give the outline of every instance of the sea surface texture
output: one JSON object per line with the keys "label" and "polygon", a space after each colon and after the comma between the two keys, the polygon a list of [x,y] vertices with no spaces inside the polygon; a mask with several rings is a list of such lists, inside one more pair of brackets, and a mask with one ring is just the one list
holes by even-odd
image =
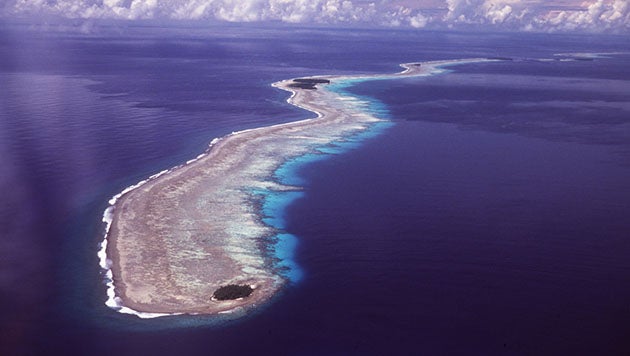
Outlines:
{"label": "sea surface texture", "polygon": [[[0,354],[124,355],[128,354],[233,355],[534,355],[586,354],[617,355],[630,353],[630,120],[630,45],[624,36],[516,35],[249,27],[166,29],[154,27],[98,28],[90,35],[0,25],[0,293]],[[272,301],[244,317],[171,316],[147,320],[108,309],[105,278],[96,255],[104,234],[103,213],[111,197],[148,176],[186,162],[205,151],[212,139],[236,131],[309,118],[315,115],[287,104],[288,94],[270,86],[275,81],[302,76],[395,73],[400,63],[480,57],[502,60],[450,66],[441,74],[425,77],[357,82],[344,90],[362,102],[365,110],[389,123],[287,163],[276,172],[276,180],[305,187],[300,193],[271,197],[261,206],[264,222],[282,229],[283,239],[270,248],[291,281]]]}

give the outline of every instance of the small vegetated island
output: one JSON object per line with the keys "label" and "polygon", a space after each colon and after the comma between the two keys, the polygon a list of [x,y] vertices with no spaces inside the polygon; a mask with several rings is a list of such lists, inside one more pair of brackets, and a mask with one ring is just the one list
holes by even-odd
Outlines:
{"label": "small vegetated island", "polygon": [[356,99],[337,90],[327,90],[327,86],[347,81],[370,80],[429,75],[442,72],[445,65],[483,61],[489,59],[469,59],[449,61],[403,64],[404,71],[394,74],[314,77],[285,80],[272,85],[292,93],[287,102],[318,114],[316,118],[237,132],[215,140],[206,152],[187,163],[156,175],[125,190],[110,200],[110,207],[105,211],[106,234],[99,253],[101,265],[106,272],[108,284],[108,298],[106,304],[117,311],[148,317],[179,314],[215,314],[247,309],[266,303],[287,281],[270,249],[279,231],[264,223],[259,191],[288,191],[302,188],[281,184],[274,179],[274,172],[286,161],[314,151],[318,147],[355,135],[382,120],[362,110]]}
{"label": "small vegetated island", "polygon": [[326,79],[314,78],[297,78],[292,80],[294,81],[286,86],[292,88],[302,89],[315,90],[317,84],[329,84],[330,80]]}

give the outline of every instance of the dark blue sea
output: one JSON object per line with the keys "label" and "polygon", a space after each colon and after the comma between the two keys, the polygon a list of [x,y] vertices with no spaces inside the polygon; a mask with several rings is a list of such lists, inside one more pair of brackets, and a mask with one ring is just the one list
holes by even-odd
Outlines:
{"label": "dark blue sea", "polygon": [[[17,25],[0,26],[0,355],[619,355],[630,354],[630,42],[623,36],[468,33],[235,26],[176,28],[115,25],[98,27],[89,35],[52,27],[47,30]],[[449,72],[430,77],[359,82],[345,91],[370,102],[369,109],[391,123],[293,162],[284,178],[301,182],[305,190],[284,209],[273,211],[287,234],[295,237],[290,264],[300,274],[272,303],[241,319],[219,321],[201,317],[175,317],[141,320],[105,307],[106,290],[96,254],[103,237],[102,215],[109,199],[129,185],[200,155],[212,139],[234,131],[306,118],[314,115],[286,104],[287,94],[269,86],[273,81],[300,76],[326,74],[393,73],[401,62],[499,56],[501,61],[447,67]]]}

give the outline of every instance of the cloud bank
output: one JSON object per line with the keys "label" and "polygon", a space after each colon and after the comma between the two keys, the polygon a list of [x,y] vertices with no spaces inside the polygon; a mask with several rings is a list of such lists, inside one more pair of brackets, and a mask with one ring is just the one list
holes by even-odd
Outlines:
{"label": "cloud bank", "polygon": [[426,28],[469,28],[522,31],[573,31],[630,33],[630,0],[456,0],[401,0],[397,1],[371,0],[5,0],[4,5],[0,5],[0,16],[4,18],[18,17],[35,19],[53,16],[72,19],[101,19],[134,20],[140,19],[221,21],[238,22],[277,21],[289,23]]}
{"label": "cloud bank", "polygon": [[630,9],[629,0],[557,1],[525,0],[446,0],[448,10],[443,20],[450,26],[458,24],[477,25],[508,28],[513,30],[566,31],[574,31],[579,30],[593,32],[626,32],[630,30]]}

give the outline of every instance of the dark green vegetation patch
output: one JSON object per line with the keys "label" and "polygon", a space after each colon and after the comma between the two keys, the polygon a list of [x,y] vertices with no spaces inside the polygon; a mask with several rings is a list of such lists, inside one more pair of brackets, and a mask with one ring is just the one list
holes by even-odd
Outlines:
{"label": "dark green vegetation patch", "polygon": [[253,288],[248,285],[226,285],[228,286],[223,286],[218,289],[214,292],[213,297],[214,298],[221,301],[226,300],[234,300],[240,298],[248,297],[253,292]]}
{"label": "dark green vegetation patch", "polygon": [[330,80],[326,79],[310,78],[297,78],[292,80],[294,82],[288,85],[290,87],[305,89],[316,89],[316,84],[329,84]]}

